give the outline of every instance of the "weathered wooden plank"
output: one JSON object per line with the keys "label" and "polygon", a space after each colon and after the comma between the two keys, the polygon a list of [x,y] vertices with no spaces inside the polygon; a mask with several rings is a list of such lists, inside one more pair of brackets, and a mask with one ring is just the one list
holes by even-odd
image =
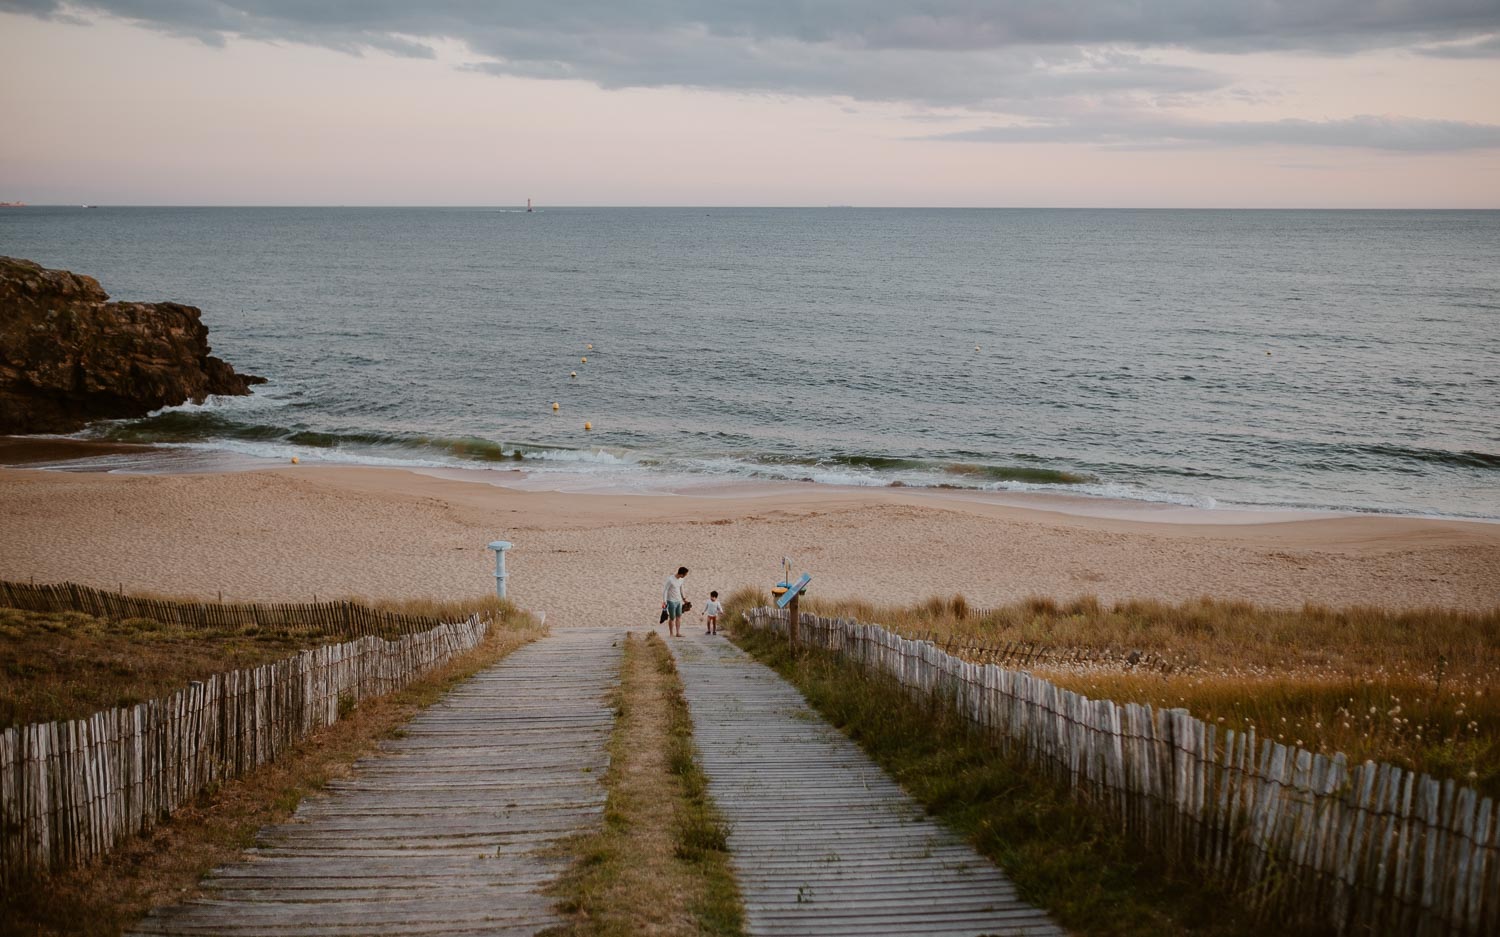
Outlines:
{"label": "weathered wooden plank", "polygon": [[[423,712],[408,725],[403,737],[383,743],[381,755],[359,762],[352,777],[302,804],[291,822],[261,831],[252,858],[216,871],[207,881],[207,897],[152,913],[135,932],[142,935],[432,932],[472,930],[477,933],[531,933],[561,922],[541,889],[568,866],[555,843],[602,820],[608,739],[615,722],[608,698],[617,679],[620,653],[617,633],[578,629],[558,633],[518,651]],[[507,769],[524,760],[524,773]]]}
{"label": "weathered wooden plank", "polygon": [[[722,638],[698,636],[672,643],[696,729],[695,736],[712,792],[732,830],[728,840],[746,904],[748,930],[753,934],[797,933],[924,934],[973,934],[1060,933],[1042,912],[1015,901],[1014,890],[997,869],[936,823],[849,740],[816,717],[793,688]],[[956,690],[955,703],[965,707],[969,683],[983,682],[927,644],[888,645],[890,666],[927,692]],[[1074,732],[1074,701],[1064,697],[1030,700],[1046,728],[1038,741],[1060,752],[1059,741]],[[833,643],[811,615],[801,637],[809,643]],[[1059,755],[1052,768],[1067,778],[1075,766]]]}

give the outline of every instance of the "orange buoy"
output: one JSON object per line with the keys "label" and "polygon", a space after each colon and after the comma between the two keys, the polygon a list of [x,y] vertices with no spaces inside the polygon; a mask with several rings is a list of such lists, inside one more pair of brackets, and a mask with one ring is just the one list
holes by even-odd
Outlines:
{"label": "orange buoy", "polygon": [[299,464],[299,458],[295,456],[290,458],[291,464]]}
{"label": "orange buoy", "polygon": [[592,427],[591,422],[586,421],[583,428],[587,431],[591,431]]}
{"label": "orange buoy", "polygon": [[560,406],[558,402],[552,402],[552,410],[555,411],[559,410]]}
{"label": "orange buoy", "polygon": [[593,350],[594,345],[590,344],[587,344],[586,349],[589,350]]}
{"label": "orange buoy", "polygon": [[587,363],[587,357],[582,357],[581,359],[581,363]]}
{"label": "orange buoy", "polygon": [[570,378],[575,378],[577,377],[577,373],[577,371],[570,372]]}

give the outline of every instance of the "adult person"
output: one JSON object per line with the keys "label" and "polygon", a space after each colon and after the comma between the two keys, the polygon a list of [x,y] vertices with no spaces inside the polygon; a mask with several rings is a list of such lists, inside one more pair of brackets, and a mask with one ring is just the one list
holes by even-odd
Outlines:
{"label": "adult person", "polygon": [[682,583],[689,571],[687,567],[683,566],[678,568],[675,574],[667,579],[664,585],[663,598],[663,608],[666,610],[670,636],[682,636],[680,631],[684,600]]}

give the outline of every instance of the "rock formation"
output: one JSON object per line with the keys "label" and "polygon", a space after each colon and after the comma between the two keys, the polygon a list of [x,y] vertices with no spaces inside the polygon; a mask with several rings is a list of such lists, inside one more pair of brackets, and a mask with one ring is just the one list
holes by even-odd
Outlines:
{"label": "rock formation", "polygon": [[112,302],[94,278],[60,270],[50,270],[30,261],[0,256],[0,434],[71,432],[96,419],[138,417],[165,406],[202,401],[211,394],[245,395],[264,378],[239,374],[227,363],[211,355],[199,308],[173,303]]}

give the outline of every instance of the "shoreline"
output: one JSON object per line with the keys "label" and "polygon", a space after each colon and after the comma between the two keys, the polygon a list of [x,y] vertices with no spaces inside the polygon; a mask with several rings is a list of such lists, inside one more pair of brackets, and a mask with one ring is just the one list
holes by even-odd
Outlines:
{"label": "shoreline", "polygon": [[143,474],[0,468],[0,505],[9,534],[0,545],[0,578],[75,581],[111,588],[233,600],[290,601],[349,596],[392,598],[473,595],[492,591],[493,556],[484,545],[498,538],[517,544],[507,557],[512,597],[558,624],[649,626],[655,620],[663,571],[688,564],[692,598],[775,582],[783,554],[814,577],[814,594],[898,605],[962,593],[974,607],[1006,604],[1039,594],[1066,599],[1095,594],[1103,603],[1137,598],[1179,602],[1207,596],[1280,607],[1374,605],[1389,608],[1445,607],[1486,610],[1500,604],[1500,524],[1378,515],[1179,519],[1170,508],[1128,518],[1071,512],[1065,506],[912,488],[852,488],[796,483],[670,493],[536,491],[437,471],[305,464],[231,471]]}
{"label": "shoreline", "polygon": [[[932,498],[939,503],[953,501],[1000,504],[1018,509],[1091,518],[1167,524],[1240,525],[1341,518],[1378,518],[1500,525],[1500,518],[1369,510],[1232,504],[1208,507],[1173,502],[1058,491],[993,490],[955,486],[851,485],[802,480],[734,478],[638,473],[622,484],[616,479],[557,468],[542,470],[497,465],[433,466],[310,460],[298,466],[307,471],[376,468],[522,491],[601,495],[722,497],[727,498],[772,497],[805,490],[852,493],[894,492]],[[85,473],[156,475],[190,475],[264,471],[286,467],[284,460],[218,449],[80,439],[70,436],[0,436],[0,469],[31,469]]]}

